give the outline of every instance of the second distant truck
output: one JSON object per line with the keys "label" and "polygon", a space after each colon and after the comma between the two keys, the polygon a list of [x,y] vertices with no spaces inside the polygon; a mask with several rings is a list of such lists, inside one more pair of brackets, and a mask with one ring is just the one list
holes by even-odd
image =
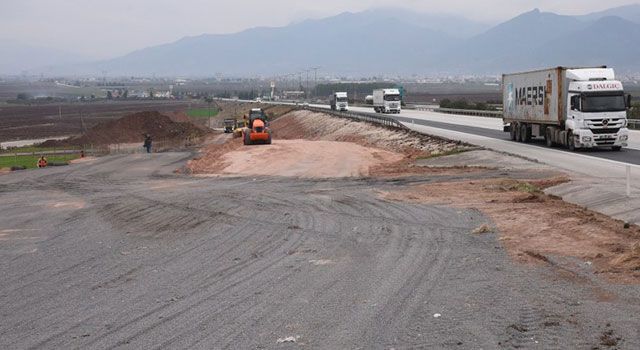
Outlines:
{"label": "second distant truck", "polygon": [[401,97],[399,89],[378,89],[373,91],[373,105],[375,112],[380,113],[401,113]]}

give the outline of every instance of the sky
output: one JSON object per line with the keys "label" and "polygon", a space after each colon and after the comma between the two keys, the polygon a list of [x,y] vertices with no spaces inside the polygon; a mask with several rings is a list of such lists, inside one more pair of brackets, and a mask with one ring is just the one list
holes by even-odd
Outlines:
{"label": "sky", "polygon": [[78,54],[91,59],[102,59],[116,57],[140,48],[172,42],[186,36],[231,33],[258,26],[282,26],[305,19],[326,17],[347,11],[353,12],[382,7],[398,7],[419,12],[452,14],[483,22],[495,24],[535,8],[561,14],[579,15],[637,2],[639,0],[565,0],[561,1],[551,0],[489,0],[477,1],[445,0],[268,0],[89,0],[0,0],[0,40],[11,41],[28,45],[54,48]]}

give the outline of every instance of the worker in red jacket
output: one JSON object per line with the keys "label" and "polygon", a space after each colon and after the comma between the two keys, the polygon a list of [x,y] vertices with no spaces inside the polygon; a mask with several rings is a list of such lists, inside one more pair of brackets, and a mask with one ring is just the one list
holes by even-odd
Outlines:
{"label": "worker in red jacket", "polygon": [[39,168],[43,168],[47,167],[48,163],[46,158],[43,156],[41,156],[37,163],[37,167]]}

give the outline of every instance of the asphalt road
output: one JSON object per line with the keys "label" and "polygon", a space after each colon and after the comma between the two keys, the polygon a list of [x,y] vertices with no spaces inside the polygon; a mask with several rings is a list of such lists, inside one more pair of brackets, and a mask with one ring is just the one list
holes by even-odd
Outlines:
{"label": "asphalt road", "polygon": [[[510,141],[509,134],[496,127],[497,123],[501,125],[501,120],[492,118],[461,116],[423,111],[408,110],[399,115],[392,114],[386,115],[405,123],[409,123],[453,131],[501,140]],[[637,165],[640,165],[640,149],[636,146],[640,145],[640,133],[632,131],[630,148],[626,148],[619,152],[615,152],[608,149],[601,149],[578,151],[583,155]],[[375,112],[371,112],[369,108],[361,107],[352,107],[354,111],[369,113],[375,115]],[[530,145],[534,146],[545,147],[543,140],[534,140]],[[571,156],[571,152],[563,148],[557,147],[553,148],[567,152],[567,156]],[[463,121],[455,121],[460,118]],[[527,157],[527,153],[521,154]]]}
{"label": "asphalt road", "polygon": [[[601,336],[610,329],[619,340],[619,348],[640,349],[637,287],[610,285],[583,279],[567,278],[567,271],[558,272],[551,264],[544,267],[517,265],[510,260],[493,234],[473,235],[468,233],[488,220],[478,211],[436,206],[384,201],[376,193],[402,188],[409,182],[440,181],[442,176],[397,180],[350,179],[338,180],[299,180],[288,178],[198,178],[174,173],[191,155],[185,152],[104,157],[84,164],[14,173],[0,177],[0,349],[80,349],[283,349],[300,347],[325,349],[502,348],[537,349],[590,348],[601,345]],[[618,296],[614,301],[600,297],[611,292]],[[296,343],[278,341],[291,337]]]}
{"label": "asphalt road", "polygon": [[[393,117],[404,123],[413,123],[421,125],[455,131],[502,140],[510,141],[509,134],[500,130],[496,130],[479,127],[447,123],[421,119],[414,119],[406,117],[395,116]],[[581,154],[599,158],[632,164],[640,165],[640,150],[626,148],[619,152],[608,149],[600,149],[580,151]],[[532,146],[545,147],[544,142],[541,138],[540,140],[534,140],[530,143]],[[562,148],[556,147],[568,153],[574,153]]]}

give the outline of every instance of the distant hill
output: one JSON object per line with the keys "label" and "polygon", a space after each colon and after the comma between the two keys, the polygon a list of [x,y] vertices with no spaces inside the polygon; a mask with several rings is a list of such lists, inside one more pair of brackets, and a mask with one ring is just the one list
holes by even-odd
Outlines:
{"label": "distant hill", "polygon": [[369,10],[356,15],[371,18],[384,19],[391,18],[420,27],[427,28],[436,31],[443,32],[452,37],[459,38],[468,38],[482,33],[491,28],[491,24],[474,21],[458,16],[442,14],[435,14],[423,13],[401,9],[391,8],[381,8]]}
{"label": "distant hill", "polygon": [[582,20],[591,21],[598,20],[605,17],[609,17],[613,16],[622,18],[627,20],[633,22],[640,24],[640,4],[632,4],[630,5],[622,6],[609,9],[604,11],[596,12],[586,15],[576,17]]}
{"label": "distant hill", "polygon": [[594,15],[595,20],[569,16],[563,16],[534,10],[516,17],[493,28],[484,33],[464,41],[457,46],[440,54],[438,60],[447,63],[442,66],[445,70],[455,73],[464,73],[477,72],[498,74],[518,70],[524,70],[563,65],[572,66],[609,65],[621,71],[640,72],[640,63],[637,59],[640,48],[640,24],[617,17],[598,17]]}
{"label": "distant hill", "polygon": [[577,31],[589,25],[573,17],[541,12],[537,9],[518,16],[496,26],[481,34],[462,42],[451,50],[442,53],[437,61],[446,62],[445,67],[455,72],[499,72],[504,69],[525,68],[532,64],[530,57],[538,56],[540,47],[549,41],[559,37]]}
{"label": "distant hill", "polygon": [[211,75],[216,72],[223,72],[228,75],[272,74],[280,72],[292,72],[313,66],[320,66],[329,71],[347,73],[379,72],[388,74],[397,73],[402,74],[411,73],[422,64],[424,58],[453,46],[460,40],[448,34],[402,21],[394,17],[370,16],[363,14],[345,13],[321,20],[310,20],[280,28],[256,28],[229,35],[205,35],[185,38],[173,43],[140,50],[116,59],[99,63],[93,66],[94,70],[105,70],[115,74],[199,75]]}
{"label": "distant hill", "polygon": [[[592,23],[588,26],[565,36],[551,41],[541,46],[534,61],[549,65],[558,62],[567,65],[575,61],[582,65],[598,65],[605,64],[619,69],[638,69],[640,64],[638,57],[640,57],[640,25],[617,17],[604,17]],[[572,53],[578,53],[580,57],[576,57]]]}
{"label": "distant hill", "polygon": [[318,20],[309,20],[277,28],[254,28],[233,34],[187,37],[172,43],[143,49],[112,60],[59,66],[56,72],[94,74],[101,71],[108,71],[110,75],[210,76],[220,72],[228,76],[271,75],[293,73],[312,66],[321,66],[324,72],[348,75],[375,75],[452,73],[457,74],[492,74],[559,65],[573,66],[606,64],[623,71],[640,72],[640,60],[637,60],[640,40],[640,21],[636,22],[640,9],[640,5],[629,5],[583,16],[568,16],[534,10],[489,28],[484,24],[450,16],[419,14],[397,9],[381,9],[355,13],[346,13]]}

